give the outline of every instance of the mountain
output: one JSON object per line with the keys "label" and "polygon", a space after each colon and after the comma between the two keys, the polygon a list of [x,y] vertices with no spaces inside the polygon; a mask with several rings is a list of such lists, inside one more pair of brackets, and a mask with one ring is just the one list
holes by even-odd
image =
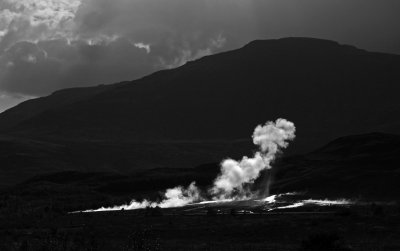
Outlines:
{"label": "mountain", "polygon": [[[288,150],[292,154],[304,153],[340,136],[374,131],[400,133],[400,83],[400,56],[369,52],[331,41],[308,38],[285,38],[283,39],[254,41],[239,49],[205,57],[175,69],[161,71],[137,80],[110,85],[60,90],[49,96],[27,101],[0,114],[0,145],[6,146],[0,156],[0,161],[6,159],[8,164],[1,166],[1,171],[8,174],[4,177],[25,178],[34,173],[49,169],[84,170],[111,170],[125,173],[143,168],[166,167],[190,167],[231,157],[236,158],[252,152],[251,134],[256,125],[281,117],[293,121],[297,128],[297,138]],[[8,149],[9,144],[14,145],[14,150]]]}
{"label": "mountain", "polygon": [[0,119],[1,131],[30,137],[63,138],[117,139],[144,140],[152,139],[185,140],[202,139],[233,139],[249,137],[255,125],[279,117],[284,117],[295,122],[298,128],[298,134],[308,136],[331,138],[364,130],[381,129],[399,131],[400,100],[398,100],[400,73],[400,56],[368,52],[330,41],[302,38],[288,38],[276,40],[254,41],[240,49],[202,58],[176,69],[161,71],[139,80],[107,86],[61,90],[47,97],[28,101],[1,114]]}
{"label": "mountain", "polygon": [[234,141],[190,142],[120,142],[77,140],[56,140],[51,141],[4,136],[0,136],[0,186],[7,186],[16,184],[34,176],[57,172],[108,172],[120,174],[129,174],[156,168],[192,168],[203,163],[218,162],[223,158],[230,156],[238,159],[245,154],[249,154],[250,142]]}
{"label": "mountain", "polygon": [[370,199],[381,200],[397,200],[400,196],[400,188],[398,185],[400,181],[400,136],[396,135],[379,133],[369,133],[371,134],[356,135],[344,137],[335,140],[311,153],[299,156],[294,156],[282,159],[278,164],[275,179],[274,188],[275,192],[282,191],[304,191],[317,196]]}

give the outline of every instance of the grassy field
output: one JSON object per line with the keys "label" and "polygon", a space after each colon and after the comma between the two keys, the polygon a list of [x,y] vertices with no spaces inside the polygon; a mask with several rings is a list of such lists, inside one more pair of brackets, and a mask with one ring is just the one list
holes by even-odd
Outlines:
{"label": "grassy field", "polygon": [[49,211],[40,216],[23,215],[14,219],[3,216],[0,228],[0,250],[114,250],[320,250],[369,250],[373,251],[388,250],[400,250],[400,213],[397,206],[390,206],[374,208],[368,206],[346,209],[333,208],[320,212],[277,212],[262,214],[245,214],[241,215],[228,213],[222,214],[208,213],[192,215],[179,210],[141,210],[108,212],[84,214],[68,214]]}

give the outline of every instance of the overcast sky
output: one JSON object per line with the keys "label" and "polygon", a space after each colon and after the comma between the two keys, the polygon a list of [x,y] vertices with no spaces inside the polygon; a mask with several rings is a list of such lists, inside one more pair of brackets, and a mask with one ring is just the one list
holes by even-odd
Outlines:
{"label": "overcast sky", "polygon": [[175,67],[202,56],[239,47],[255,39],[265,39],[292,36],[304,36],[331,39],[343,43],[355,45],[363,49],[400,54],[400,0],[111,0],[0,0],[0,111],[31,97],[47,95],[56,90],[70,87],[103,84],[135,79],[160,69]]}

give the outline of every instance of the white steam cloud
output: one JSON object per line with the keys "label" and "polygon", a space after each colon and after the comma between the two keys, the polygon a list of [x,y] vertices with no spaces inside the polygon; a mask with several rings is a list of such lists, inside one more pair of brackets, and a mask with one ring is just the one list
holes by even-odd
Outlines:
{"label": "white steam cloud", "polygon": [[267,122],[264,126],[258,125],[253,134],[253,143],[261,148],[255,153],[253,158],[244,157],[241,161],[237,161],[230,159],[223,161],[221,165],[221,174],[215,181],[211,192],[217,196],[216,198],[223,199],[230,198],[233,196],[245,197],[248,193],[244,187],[244,185],[254,182],[260,175],[261,171],[267,169],[271,169],[271,163],[275,158],[280,149],[285,148],[289,145],[287,141],[295,139],[295,127],[293,123],[284,119],[279,119],[274,122]]}
{"label": "white steam cloud", "polygon": [[140,42],[138,43],[132,43],[133,45],[134,46],[140,49],[143,49],[147,52],[145,53],[149,53],[151,52],[151,48],[149,44],[145,44],[145,43]]}
{"label": "white steam cloud", "polygon": [[[246,188],[252,184],[260,175],[263,170],[271,169],[271,163],[276,157],[280,150],[287,147],[289,141],[295,139],[295,127],[293,123],[284,119],[279,119],[274,122],[267,122],[264,126],[260,125],[255,128],[253,135],[253,143],[259,146],[259,151],[256,152],[252,158],[244,157],[241,161],[237,161],[230,159],[224,160],[221,165],[221,174],[215,179],[213,187],[208,191],[210,196],[215,201],[237,200],[247,198],[252,195],[250,190]],[[167,189],[161,202],[151,202],[147,200],[140,202],[134,200],[125,205],[106,208],[105,207],[95,210],[87,210],[86,212],[140,209],[148,207],[157,207],[164,208],[181,207],[193,203],[205,201],[201,196],[201,193],[194,181],[186,188],[179,186],[171,189]]]}
{"label": "white steam cloud", "polygon": [[148,207],[153,207],[151,208],[157,207],[164,208],[181,207],[192,203],[201,200],[200,192],[195,183],[196,182],[192,182],[188,187],[189,188],[184,188],[180,186],[171,189],[167,189],[164,195],[166,197],[160,202],[151,202],[147,200],[140,202],[133,200],[128,204],[119,206],[111,207],[103,207],[96,210],[87,210],[84,212],[108,211],[126,210],[141,209]]}

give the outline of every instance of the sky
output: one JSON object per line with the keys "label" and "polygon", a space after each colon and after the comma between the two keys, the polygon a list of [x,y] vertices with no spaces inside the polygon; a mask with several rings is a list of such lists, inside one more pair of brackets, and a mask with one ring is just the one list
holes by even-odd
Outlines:
{"label": "sky", "polygon": [[107,84],[136,79],[158,70],[177,67],[197,58],[240,47],[255,39],[270,39],[295,36],[323,38],[353,45],[366,50],[400,54],[400,0],[394,0],[143,0],[0,0],[0,112],[30,98],[48,95],[57,90],[65,88]]}

